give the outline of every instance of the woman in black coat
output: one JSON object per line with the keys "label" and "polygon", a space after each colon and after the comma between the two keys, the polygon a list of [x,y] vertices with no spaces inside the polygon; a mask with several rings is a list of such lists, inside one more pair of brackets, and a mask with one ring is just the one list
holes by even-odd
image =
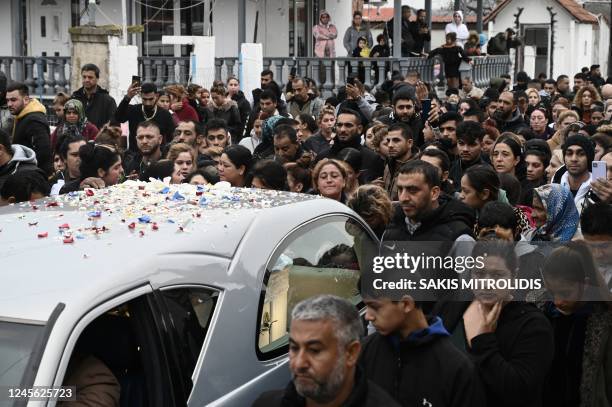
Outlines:
{"label": "woman in black coat", "polygon": [[[435,313],[441,317],[455,345],[468,354],[474,363],[484,387],[487,399],[487,405],[501,407],[542,407],[542,389],[553,359],[554,345],[552,329],[545,315],[532,304],[512,300],[512,292],[508,290],[474,290],[473,299],[469,302],[450,301],[438,304]],[[484,268],[472,270],[472,278],[515,279],[518,261],[510,245],[494,242],[478,242],[472,253],[472,257],[476,258],[485,254]]]}
{"label": "woman in black coat", "polygon": [[462,61],[464,61],[473,64],[472,60],[468,57],[463,48],[456,45],[456,33],[452,32],[446,34],[446,43],[440,47],[433,50],[429,53],[428,58],[432,58],[440,54],[444,63],[444,71],[448,89],[453,88],[458,89],[460,84],[460,75],[459,68]]}

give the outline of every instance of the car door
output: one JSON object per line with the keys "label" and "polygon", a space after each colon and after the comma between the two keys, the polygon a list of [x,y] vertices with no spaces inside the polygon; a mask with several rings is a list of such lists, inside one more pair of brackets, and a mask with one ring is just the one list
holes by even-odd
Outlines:
{"label": "car door", "polygon": [[[55,380],[55,385],[74,386],[78,383],[83,392],[77,391],[77,397],[92,397],[102,403],[114,403],[118,398],[121,407],[185,405],[185,400],[172,374],[171,356],[168,352],[163,339],[165,322],[158,302],[150,286],[144,285],[129,292],[122,294],[99,305],[82,317],[74,328],[66,346]],[[48,405],[55,405],[53,401]]]}
{"label": "car door", "polygon": [[260,366],[260,374],[220,399],[213,405],[234,406],[250,405],[262,392],[284,388],[290,379],[290,373],[288,367],[288,344],[291,310],[299,301],[315,295],[324,294],[334,294],[350,300],[358,307],[362,306],[357,286],[362,270],[365,266],[364,251],[377,248],[378,242],[371,230],[360,220],[345,214],[335,214],[321,217],[301,225],[286,235],[277,245],[268,259],[259,301],[253,348]]}
{"label": "car door", "polygon": [[154,293],[156,301],[159,305],[163,322],[162,337],[169,359],[169,365],[174,387],[176,393],[180,393],[180,397],[186,406],[193,392],[200,392],[205,390],[194,387],[195,380],[201,369],[201,357],[207,337],[211,334],[221,290],[212,287],[197,285],[177,285],[163,287]]}

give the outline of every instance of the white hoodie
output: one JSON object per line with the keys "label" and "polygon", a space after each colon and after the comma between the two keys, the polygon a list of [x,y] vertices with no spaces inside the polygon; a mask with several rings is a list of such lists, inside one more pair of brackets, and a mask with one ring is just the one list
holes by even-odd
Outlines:
{"label": "white hoodie", "polygon": [[455,11],[453,14],[453,19],[455,14],[460,15],[461,21],[459,25],[455,24],[454,20],[446,25],[445,30],[446,35],[451,32],[456,33],[457,37],[456,41],[456,45],[463,48],[465,43],[466,43],[469,35],[469,32],[466,25],[464,24],[464,20],[462,11]]}

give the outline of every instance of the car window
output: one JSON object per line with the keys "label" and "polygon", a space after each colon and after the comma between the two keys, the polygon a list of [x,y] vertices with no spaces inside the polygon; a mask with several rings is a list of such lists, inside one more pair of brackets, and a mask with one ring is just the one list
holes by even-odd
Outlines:
{"label": "car window", "polygon": [[180,370],[183,374],[183,388],[187,396],[191,392],[192,386],[192,376],[206,336],[217,303],[218,293],[213,289],[184,287],[160,291],[169,316],[169,322],[173,328],[174,340],[171,342],[180,365]]}
{"label": "car window", "polygon": [[[73,386],[86,380],[88,385],[77,388],[76,397],[80,398],[99,391],[103,391],[109,404],[121,401],[121,405],[137,406],[157,406],[180,405],[183,401],[174,389],[177,385],[168,365],[168,356],[161,339],[163,326],[159,310],[151,295],[147,294],[130,300],[122,304],[111,308],[95,319],[81,332],[71,355],[63,381],[63,386]],[[92,371],[97,373],[90,377]]]}
{"label": "car window", "polygon": [[355,221],[343,216],[329,216],[303,226],[291,233],[279,246],[267,264],[262,293],[263,301],[260,301],[257,346],[260,355],[273,356],[288,343],[288,333],[291,309],[300,301],[318,294],[332,294],[348,299],[357,305],[361,300],[358,290],[358,282],[360,277],[362,260],[366,247],[371,248],[376,246],[375,242],[361,225]]}
{"label": "car window", "polygon": [[21,383],[26,369],[35,351],[36,344],[40,339],[44,332],[44,325],[38,325],[27,323],[8,322],[0,321],[0,387],[5,386],[18,387]]}

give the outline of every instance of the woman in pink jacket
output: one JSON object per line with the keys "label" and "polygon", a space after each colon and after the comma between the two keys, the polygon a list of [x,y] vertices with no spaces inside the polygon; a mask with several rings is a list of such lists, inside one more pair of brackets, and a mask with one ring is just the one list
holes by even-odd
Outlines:
{"label": "woman in pink jacket", "polygon": [[337,29],[334,25],[330,23],[330,15],[324,9],[320,13],[319,23],[313,29],[313,35],[315,39],[314,50],[315,55],[320,58],[327,57],[336,58],[335,45],[334,41],[337,37]]}

